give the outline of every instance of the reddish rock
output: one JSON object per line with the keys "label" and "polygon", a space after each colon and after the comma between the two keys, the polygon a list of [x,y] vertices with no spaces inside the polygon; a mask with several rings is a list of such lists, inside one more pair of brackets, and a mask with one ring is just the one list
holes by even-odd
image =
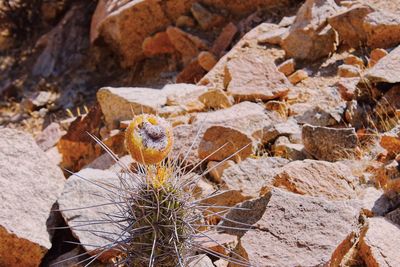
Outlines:
{"label": "reddish rock", "polygon": [[355,99],[355,93],[357,89],[357,85],[360,81],[360,77],[355,77],[357,78],[342,78],[337,82],[337,86],[339,90],[341,96],[343,100],[348,101],[353,101],[351,100]]}
{"label": "reddish rock", "polygon": [[228,60],[225,69],[224,85],[229,93],[233,95],[235,99],[239,101],[250,100],[254,101],[258,99],[261,100],[270,100],[284,97],[289,92],[291,85],[285,76],[280,72],[278,70],[269,56],[265,55],[256,55],[252,53],[243,53],[238,57]]}
{"label": "reddish rock", "polygon": [[360,77],[361,71],[358,67],[351,65],[343,64],[338,67],[338,76],[345,78],[347,78]]}
{"label": "reddish rock", "polygon": [[155,36],[147,37],[143,42],[142,47],[144,55],[150,57],[159,55],[164,54],[168,54],[176,52],[175,48],[171,42],[166,32],[160,32],[153,35]]}
{"label": "reddish rock", "polygon": [[386,12],[376,11],[366,16],[363,26],[367,34],[367,43],[369,47],[376,48],[389,48],[400,44],[400,19],[398,14],[394,14]]}
{"label": "reddish rock", "polygon": [[388,151],[388,152],[393,154],[396,155],[400,153],[400,126],[397,127],[386,133],[381,136],[380,145]]}
{"label": "reddish rock", "polygon": [[285,76],[289,76],[290,75],[294,72],[295,72],[295,63],[294,59],[288,59],[282,63],[277,67],[279,71],[283,73]]}
{"label": "reddish rock", "polygon": [[215,57],[212,53],[205,51],[201,51],[203,52],[200,52],[197,59],[198,59],[199,64],[204,70],[208,71],[212,69],[216,64],[217,63],[217,59]]}
{"label": "reddish rock", "polygon": [[369,65],[369,67],[372,67],[376,65],[380,59],[381,59],[387,55],[388,55],[388,52],[384,49],[380,48],[376,48],[372,50],[370,54]]}
{"label": "reddish rock", "polygon": [[218,57],[227,49],[232,42],[232,41],[238,30],[236,26],[231,22],[225,26],[215,41],[210,51]]}
{"label": "reddish rock", "polygon": [[292,74],[288,77],[288,80],[294,85],[295,85],[308,78],[308,73],[304,70],[298,70]]}
{"label": "reddish rock", "polygon": [[365,67],[364,65],[364,61],[360,58],[356,56],[352,55],[348,55],[344,60],[344,64],[351,65],[358,67],[359,69],[363,69]]}
{"label": "reddish rock", "polygon": [[204,69],[199,63],[198,59],[197,58],[193,60],[189,63],[189,64],[185,66],[183,70],[177,75],[176,80],[177,83],[196,83],[207,73]]}
{"label": "reddish rock", "polygon": [[196,19],[200,26],[203,30],[208,30],[223,23],[224,22],[224,18],[222,16],[215,14],[212,13],[199,3],[198,4],[197,2],[192,5],[191,9],[191,13],[192,13],[194,18]]}

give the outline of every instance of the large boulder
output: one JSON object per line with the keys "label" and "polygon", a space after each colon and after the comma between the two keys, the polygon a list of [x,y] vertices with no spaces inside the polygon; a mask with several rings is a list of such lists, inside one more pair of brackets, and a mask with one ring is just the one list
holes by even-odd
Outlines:
{"label": "large boulder", "polygon": [[380,11],[376,11],[367,15],[364,22],[364,28],[367,35],[367,43],[369,47],[376,48],[389,48],[400,44],[400,18],[398,14],[394,14]]}
{"label": "large boulder", "polygon": [[282,47],[285,51],[288,57],[307,60],[315,60],[319,58],[327,56],[336,50],[337,34],[328,23],[327,19],[338,11],[339,7],[336,4],[334,0],[307,0],[298,11],[297,16],[294,22],[291,26],[287,35],[282,42]]}
{"label": "large boulder", "polygon": [[[352,238],[358,231],[359,204],[354,201],[329,201],[323,198],[297,195],[278,189],[272,189],[268,197],[246,202],[238,206],[247,209],[239,210],[233,210],[225,216],[230,220],[240,220],[240,222],[253,224],[254,229],[248,231],[242,236],[239,244],[236,249],[239,255],[247,259],[252,266],[322,266],[331,264],[337,267],[352,244]],[[221,225],[243,228],[242,224],[237,224],[227,221]]]}
{"label": "large boulder", "polygon": [[65,179],[61,170],[51,162],[44,152],[39,148],[32,137],[19,131],[4,128],[0,130],[0,188],[1,192],[0,231],[0,266],[39,266],[43,256],[52,246],[47,225],[52,212],[52,208],[62,191]]}

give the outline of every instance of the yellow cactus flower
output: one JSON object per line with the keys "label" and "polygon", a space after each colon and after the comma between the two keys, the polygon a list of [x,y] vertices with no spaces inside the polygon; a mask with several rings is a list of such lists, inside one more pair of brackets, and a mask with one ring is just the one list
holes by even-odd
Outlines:
{"label": "yellow cactus flower", "polygon": [[142,164],[155,164],[161,162],[169,153],[173,144],[173,134],[171,125],[165,120],[155,115],[144,114],[136,116],[127,129],[125,137],[125,142],[127,149],[134,160]]}

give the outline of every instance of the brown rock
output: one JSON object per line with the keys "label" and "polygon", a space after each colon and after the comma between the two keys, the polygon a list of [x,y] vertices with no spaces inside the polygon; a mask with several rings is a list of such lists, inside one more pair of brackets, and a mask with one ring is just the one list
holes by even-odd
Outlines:
{"label": "brown rock", "polygon": [[384,49],[380,48],[376,48],[372,50],[370,54],[369,67],[372,67],[376,65],[380,59],[384,58],[389,53]]}
{"label": "brown rock", "polygon": [[212,53],[204,51],[203,51],[199,53],[198,58],[199,65],[205,70],[208,71],[212,69],[215,65],[217,62],[216,58],[215,57]]}
{"label": "brown rock", "polygon": [[294,85],[295,85],[300,82],[308,78],[308,73],[304,70],[298,70],[288,77],[289,81]]}
{"label": "brown rock", "polygon": [[357,89],[357,86],[360,81],[360,77],[356,77],[354,78],[342,78],[337,82],[337,86],[339,90],[341,96],[343,100],[347,101],[351,101],[355,99],[355,93]]}
{"label": "brown rock", "polygon": [[[110,239],[120,234],[121,229],[115,224],[109,223],[85,224],[81,222],[101,221],[105,219],[104,214],[112,214],[118,212],[118,208],[113,205],[101,205],[108,201],[104,199],[104,194],[111,194],[107,190],[112,186],[119,187],[120,185],[117,173],[107,170],[99,170],[87,168],[80,171],[68,179],[65,185],[63,192],[58,201],[62,216],[70,227],[73,234],[79,240],[83,247],[90,255],[94,255],[99,252],[98,247],[110,244]],[[99,259],[105,261],[116,255],[111,248],[109,251],[103,253]],[[72,227],[77,225],[83,225],[79,227]],[[103,231],[98,235],[98,231]],[[96,205],[100,205],[97,207],[92,207]],[[108,231],[108,234],[103,233]]]}
{"label": "brown rock", "polygon": [[283,167],[274,178],[273,186],[280,187],[297,194],[320,197],[332,200],[342,200],[356,198],[356,194],[354,187],[356,180],[347,166],[341,163],[331,163],[323,161],[307,160],[302,161],[295,161],[288,164]]}
{"label": "brown rock", "polygon": [[359,69],[363,69],[365,67],[364,65],[364,61],[358,57],[353,55],[349,55],[344,59],[344,63],[348,65],[352,65],[358,67]]}
{"label": "brown rock", "polygon": [[224,19],[223,17],[216,14],[214,14],[209,11],[203,6],[199,3],[198,4],[197,2],[193,4],[191,8],[191,12],[193,16],[197,21],[202,29],[204,30],[208,30],[223,23]]}
{"label": "brown rock", "polygon": [[267,126],[253,134],[256,138],[260,138],[261,139],[263,144],[267,144],[273,141],[280,136],[284,136],[289,138],[289,139],[294,135],[301,135],[301,130],[299,126],[295,120],[293,119],[289,119],[286,121],[272,124]]}
{"label": "brown rock", "polygon": [[176,24],[176,26],[181,28],[184,27],[188,27],[190,28],[195,26],[195,22],[194,19],[188,16],[184,15],[180,16],[179,16],[175,24]]}
{"label": "brown rock", "polygon": [[304,145],[300,144],[284,143],[279,143],[275,142],[273,149],[273,152],[275,157],[280,157],[285,158],[291,160],[303,160],[310,157],[308,155],[304,150]]}
{"label": "brown rock", "polygon": [[375,10],[371,7],[366,5],[356,5],[339,13],[333,16],[328,19],[329,23],[338,33],[341,41],[345,43],[354,48],[356,48],[366,43],[367,41],[367,33],[365,32],[363,24],[366,16]]}
{"label": "brown rock", "polygon": [[307,0],[301,7],[297,13],[295,21],[290,28],[287,35],[282,42],[282,47],[285,51],[288,57],[292,57],[297,59],[314,60],[328,55],[336,50],[336,41],[337,37],[336,33],[327,22],[327,18],[336,13],[338,9],[338,7],[333,0]]}
{"label": "brown rock", "polygon": [[135,115],[145,113],[155,114],[158,108],[167,103],[166,102],[166,96],[162,94],[159,90],[147,88],[139,88],[119,87],[121,88],[103,87],[97,93],[97,99],[100,105],[106,121],[107,125],[110,129],[117,127],[119,121],[130,119]]}
{"label": "brown rock", "polygon": [[367,43],[369,47],[376,48],[389,48],[400,44],[400,19],[398,14],[394,14],[386,12],[379,11],[375,11],[375,12],[368,14],[365,19],[363,26],[367,34]]}
{"label": "brown rock", "polygon": [[354,128],[333,128],[314,126],[308,125],[304,125],[302,129],[302,137],[305,148],[305,150],[319,160],[334,161],[356,156],[357,151],[358,139]]}
{"label": "brown rock", "polygon": [[366,72],[364,76],[366,79],[373,83],[383,82],[390,83],[396,83],[400,82],[400,46],[399,46],[388,54],[388,55],[383,58],[373,67]]}
{"label": "brown rock", "polygon": [[289,161],[287,159],[270,157],[268,158],[249,158],[243,161],[224,170],[221,180],[225,183],[227,188],[241,192],[244,196],[248,196],[255,197],[259,196],[261,191],[263,187],[272,185],[274,177],[278,172],[282,166],[286,165]]}
{"label": "brown rock", "polygon": [[179,83],[196,83],[207,73],[199,63],[198,59],[197,58],[193,60],[187,65],[185,67],[178,75],[176,78],[176,82]]}
{"label": "brown rock", "polygon": [[[250,265],[257,266],[321,266],[329,264],[339,264],[352,245],[352,238],[357,232],[359,209],[355,202],[345,201],[330,201],[316,197],[302,196],[276,189],[270,191],[270,196],[264,208],[257,206],[258,216],[246,213],[255,213],[256,205],[239,205],[250,209],[250,211],[244,210],[236,216],[226,214],[226,218],[241,218],[241,222],[254,224],[256,230],[246,231],[236,249],[241,256],[249,260]],[[238,266],[231,263],[229,266]],[[234,224],[233,226],[240,227]]]}
{"label": "brown rock", "polygon": [[381,138],[380,145],[388,151],[388,152],[393,154],[396,155],[400,153],[400,126],[399,126],[382,135]]}
{"label": "brown rock", "polygon": [[279,112],[278,113],[285,118],[288,117],[289,113],[289,108],[287,103],[283,101],[271,100],[265,104],[265,107],[267,110]]}
{"label": "brown rock", "polygon": [[214,43],[210,51],[215,55],[218,57],[228,48],[232,41],[238,30],[236,26],[231,22],[225,26],[222,30],[220,34],[214,42]]}
{"label": "brown rock", "polygon": [[211,89],[199,96],[199,101],[201,101],[206,107],[207,108],[216,109],[227,108],[232,106],[234,102],[232,98],[233,97],[228,96],[223,90],[215,89]]}
{"label": "brown rock", "polygon": [[170,54],[176,52],[175,48],[171,42],[166,32],[160,32],[153,35],[155,36],[148,37],[144,40],[142,46],[143,52],[145,56],[150,57],[159,55],[164,54]]}
{"label": "brown rock", "polygon": [[224,171],[226,169],[233,166],[235,163],[235,162],[231,160],[228,160],[220,162],[214,161],[209,161],[207,165],[207,173],[208,171],[213,181],[218,184],[222,182],[221,178]]}
{"label": "brown rock", "polygon": [[65,179],[61,170],[55,165],[50,160],[38,146],[30,135],[11,129],[5,128],[0,130],[0,188],[1,192],[0,233],[0,266],[39,266],[43,257],[52,246],[50,233],[53,233],[46,226],[55,227],[49,219],[53,212],[53,206],[62,191]]}
{"label": "brown rock", "polygon": [[380,217],[370,218],[369,217],[367,229],[366,227],[365,232],[360,241],[360,254],[362,258],[365,262],[367,266],[398,266],[400,263],[400,259],[398,253],[398,249],[400,241],[400,234],[399,227],[384,218]]}
{"label": "brown rock", "polygon": [[288,76],[292,74],[295,70],[295,63],[294,59],[288,59],[282,63],[277,67],[279,71],[283,73],[286,76]]}
{"label": "brown rock", "polygon": [[207,50],[207,46],[204,41],[199,38],[188,33],[183,31],[176,27],[168,27],[166,31],[170,41],[177,51],[181,54],[183,61],[185,65],[188,63],[199,54],[200,50]]}
{"label": "brown rock", "polygon": [[282,73],[278,71],[275,65],[268,55],[258,56],[252,53],[244,53],[239,57],[230,59],[226,64],[225,71],[224,83],[227,90],[235,99],[240,101],[247,100],[269,100],[284,97],[288,92],[291,87],[290,83]]}
{"label": "brown rock", "polygon": [[338,67],[338,76],[346,78],[360,77],[361,71],[358,67],[351,65],[343,64]]}
{"label": "brown rock", "polygon": [[286,34],[288,33],[288,29],[286,28],[277,28],[275,29],[270,30],[272,31],[266,32],[264,33],[257,38],[258,43],[260,44],[264,44],[281,45],[282,42]]}

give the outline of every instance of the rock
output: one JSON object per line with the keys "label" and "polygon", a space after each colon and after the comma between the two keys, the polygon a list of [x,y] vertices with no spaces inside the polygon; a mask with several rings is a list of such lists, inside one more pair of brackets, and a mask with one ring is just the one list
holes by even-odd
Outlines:
{"label": "rock", "polygon": [[191,28],[195,26],[195,22],[194,19],[188,16],[184,15],[180,16],[179,16],[175,24],[177,25],[175,26],[182,28],[186,27]]}
{"label": "rock", "polygon": [[61,170],[51,162],[44,152],[40,149],[31,136],[22,132],[3,127],[0,131],[0,186],[1,192],[0,233],[0,266],[39,266],[43,257],[52,245],[48,227],[56,226],[47,224],[52,213],[53,206],[62,191],[65,179]]}
{"label": "rock", "polygon": [[362,200],[362,209],[364,214],[369,217],[379,216],[383,216],[386,214],[400,203],[400,197],[394,199],[390,199],[382,190],[379,190],[374,187],[366,187],[361,193],[358,198]]}
{"label": "rock", "polygon": [[110,129],[117,127],[119,121],[130,119],[135,115],[143,113],[155,114],[157,110],[163,105],[166,104],[166,96],[155,89],[131,87],[133,88],[125,87],[116,88],[108,87],[102,87],[97,93],[97,99],[100,105],[106,121],[107,125]]}
{"label": "rock", "polygon": [[36,138],[36,142],[43,151],[47,151],[48,150],[57,144],[60,139],[65,132],[66,131],[63,131],[58,123],[53,122],[44,129]]}
{"label": "rock", "polygon": [[369,47],[374,48],[389,48],[400,44],[400,19],[397,14],[379,11],[374,12],[369,14],[365,18],[363,26],[367,34],[367,43]]}
{"label": "rock", "polygon": [[392,222],[398,225],[399,227],[400,225],[400,208],[398,208],[388,213],[385,217],[388,219]]}
{"label": "rock", "polygon": [[400,241],[400,236],[399,227],[387,220],[381,217],[374,218],[368,218],[368,225],[365,230],[365,234],[361,237],[360,244],[360,256],[365,262],[367,266],[397,266],[400,264],[400,260],[398,256],[398,248]]}
{"label": "rock", "polygon": [[217,61],[213,54],[209,52],[203,51],[199,53],[198,58],[199,65],[205,70],[208,71],[212,69],[215,65],[217,62]]}
{"label": "rock", "polygon": [[388,195],[392,193],[400,193],[400,163],[395,160],[393,160],[380,167],[376,173],[375,178],[375,185],[380,187],[384,189],[384,190]]}
{"label": "rock", "polygon": [[184,69],[177,75],[176,80],[177,83],[196,83],[207,73],[204,69],[199,63],[199,62],[197,58],[193,60],[187,65],[186,65]]}
{"label": "rock", "polygon": [[336,44],[337,34],[327,23],[327,18],[337,13],[338,7],[333,0],[307,0],[298,11],[294,22],[289,29],[288,33],[282,42],[282,47],[285,51],[287,56],[297,59],[312,60],[327,56],[336,50]]}
{"label": "rock", "polygon": [[200,101],[204,104],[206,108],[211,109],[216,109],[227,108],[232,106],[234,102],[233,98],[227,95],[223,90],[217,89],[211,89],[199,96],[199,101]]}
{"label": "rock", "polygon": [[377,103],[375,109],[376,113],[380,116],[384,118],[388,116],[392,116],[396,114],[396,110],[400,109],[400,85],[395,85],[395,86],[389,89]]}
{"label": "rock", "polygon": [[279,71],[283,73],[285,76],[289,76],[290,75],[294,72],[295,72],[295,63],[294,59],[288,59],[282,63],[277,67]]}
{"label": "rock", "polygon": [[379,60],[385,57],[389,53],[384,49],[380,48],[376,48],[372,50],[370,54],[369,67],[371,68],[377,64]]}
{"label": "rock", "polygon": [[197,256],[188,263],[188,267],[214,267],[213,263],[210,258],[206,255],[204,254],[200,254],[202,255]]}
{"label": "rock", "polygon": [[261,139],[263,144],[267,144],[273,141],[280,136],[285,136],[289,138],[290,138],[294,135],[296,135],[301,134],[301,130],[299,126],[295,120],[293,119],[288,119],[287,121],[278,123],[275,123],[267,126],[253,134],[256,137]]}
{"label": "rock", "polygon": [[295,161],[291,162],[280,169],[274,179],[273,186],[280,187],[297,194],[319,197],[325,198],[331,200],[343,200],[356,198],[356,193],[354,189],[356,182],[356,180],[351,171],[347,166],[341,163],[332,163],[323,161],[309,160],[302,161]]}
{"label": "rock", "polygon": [[400,153],[400,126],[397,126],[390,131],[386,133],[381,136],[380,145],[390,153],[396,155]]}
{"label": "rock", "polygon": [[[113,191],[111,186],[120,187],[120,182],[117,173],[107,170],[99,170],[86,168],[71,176],[67,181],[62,194],[58,200],[59,206],[63,217],[70,228],[74,236],[79,240],[83,248],[91,255],[96,255],[99,251],[99,247],[107,245],[111,243],[109,238],[115,238],[115,235],[119,235],[121,231],[116,224],[106,223],[89,224],[88,222],[92,222],[108,220],[104,214],[112,214],[118,212],[117,206],[113,205],[100,205],[111,202],[107,198],[107,194],[114,194],[108,190]],[[116,254],[110,249],[102,254],[98,259],[106,261]],[[99,205],[96,207],[92,206]]]}
{"label": "rock", "polygon": [[267,110],[274,111],[278,112],[281,116],[285,118],[288,117],[289,113],[289,110],[288,105],[285,101],[269,100],[265,105],[265,107]]}
{"label": "rock", "polygon": [[176,84],[171,84],[165,85],[161,91],[161,93],[167,96],[167,100],[166,104],[170,106],[178,106],[186,112],[198,112],[203,110],[205,106],[199,99],[200,96],[204,94],[208,89],[204,86],[199,86],[191,84],[178,83]]}
{"label": "rock", "polygon": [[308,155],[304,150],[304,145],[300,144],[285,143],[281,144],[276,144],[276,142],[273,148],[274,156],[276,157],[280,157],[291,160],[303,160],[310,157]]}
{"label": "rock", "polygon": [[[261,216],[247,215],[250,211],[243,210],[240,217],[244,223],[252,223],[255,229],[245,233],[235,250],[253,266],[322,266],[328,264],[339,264],[352,245],[352,238],[357,232],[359,211],[358,204],[352,201],[330,201],[316,197],[302,196],[277,189],[272,189],[265,208],[249,204],[247,208],[261,212]],[[230,213],[225,216],[230,219]]]}
{"label": "rock", "polygon": [[222,54],[229,46],[232,42],[234,37],[236,34],[238,30],[236,26],[231,22],[230,21],[221,31],[221,32],[215,41],[210,50],[212,53],[218,57],[220,57]]}
{"label": "rock", "polygon": [[360,70],[364,68],[364,61],[360,58],[356,56],[352,55],[348,55],[344,60],[344,63],[348,65],[352,65],[359,68]]}
{"label": "rock", "polygon": [[288,92],[291,87],[290,83],[282,73],[278,71],[274,63],[268,55],[256,55],[252,53],[244,53],[239,57],[233,58],[228,61],[225,67],[225,72],[224,83],[228,93],[232,94],[235,99],[240,101],[249,100],[254,101],[258,99],[265,101],[284,97]]}
{"label": "rock", "polygon": [[374,11],[374,9],[367,5],[356,5],[339,13],[333,16],[328,19],[329,23],[338,33],[341,41],[347,44],[351,47],[356,48],[361,45],[366,44],[367,40],[367,34],[365,30],[363,25],[366,16],[370,13]]}
{"label": "rock", "polygon": [[351,78],[341,78],[336,84],[340,93],[341,97],[344,101],[351,101],[355,99],[355,95],[357,88],[357,86],[361,79],[359,77]]}
{"label": "rock", "polygon": [[235,162],[231,160],[228,160],[220,162],[214,161],[209,161],[207,165],[207,171],[212,178],[213,182],[218,183],[218,184],[222,182],[222,180],[221,178],[224,171],[226,169],[235,165]]}
{"label": "rock", "polygon": [[214,14],[209,11],[203,6],[199,3],[195,2],[191,7],[191,12],[193,16],[199,24],[202,29],[204,30],[208,30],[223,23],[224,19],[223,17],[216,14]]}
{"label": "rock", "polygon": [[223,233],[213,232],[215,231],[209,231],[211,232],[207,233],[207,238],[206,236],[202,237],[196,241],[202,242],[201,247],[206,249],[208,251],[217,253],[218,255],[225,256],[229,257],[231,253],[229,248],[233,248],[237,246],[238,240],[237,236]]}
{"label": "rock", "polygon": [[361,71],[358,67],[351,65],[343,64],[338,67],[338,76],[346,78],[360,77]]}
{"label": "rock", "polygon": [[388,55],[383,58],[375,65],[365,73],[364,77],[371,82],[374,83],[384,82],[389,83],[396,83],[400,82],[400,46],[399,46],[388,54]]}
{"label": "rock", "polygon": [[245,196],[250,196],[255,197],[259,196],[261,189],[265,186],[272,185],[274,177],[278,172],[281,167],[285,165],[289,162],[287,159],[270,157],[268,158],[249,158],[235,165],[224,170],[221,180],[225,183],[227,188],[241,192]]}
{"label": "rock", "polygon": [[176,52],[174,45],[171,42],[166,32],[159,32],[154,35],[155,36],[147,37],[143,42],[142,47],[144,55],[148,57],[151,57],[163,54],[171,54],[175,52]]}
{"label": "rock", "polygon": [[264,33],[257,38],[258,43],[260,44],[264,44],[281,45],[283,39],[288,32],[288,29],[286,28],[275,28],[277,29],[272,29],[271,31]]}
{"label": "rock", "polygon": [[302,129],[302,137],[305,148],[305,150],[319,160],[334,161],[356,156],[357,151],[358,139],[354,128],[334,128],[314,126],[308,125],[304,125]]}
{"label": "rock", "polygon": [[177,51],[181,54],[184,65],[188,64],[194,58],[199,54],[200,50],[207,50],[207,46],[205,42],[199,38],[188,33],[183,31],[176,27],[168,27],[166,31],[170,41]]}
{"label": "rock", "polygon": [[304,70],[298,70],[292,74],[288,77],[289,81],[294,85],[295,85],[304,80],[308,78],[308,73]]}

